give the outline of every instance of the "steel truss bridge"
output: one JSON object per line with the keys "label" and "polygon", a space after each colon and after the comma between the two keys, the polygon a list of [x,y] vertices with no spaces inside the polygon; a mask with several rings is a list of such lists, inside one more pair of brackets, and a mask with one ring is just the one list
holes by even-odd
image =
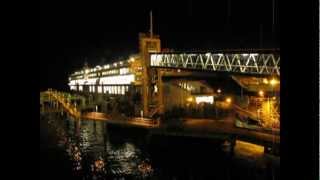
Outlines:
{"label": "steel truss bridge", "polygon": [[239,73],[255,75],[265,75],[280,76],[280,51],[276,50],[268,51],[253,51],[249,52],[244,50],[245,51],[236,51],[212,52],[200,53],[185,53],[187,52],[180,53],[176,52],[170,53],[154,53],[150,54],[150,67],[161,68],[171,68],[201,70],[222,72]]}

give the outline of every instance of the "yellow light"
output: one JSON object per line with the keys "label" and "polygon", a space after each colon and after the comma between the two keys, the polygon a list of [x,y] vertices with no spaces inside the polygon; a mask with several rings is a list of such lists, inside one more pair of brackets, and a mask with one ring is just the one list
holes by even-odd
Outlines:
{"label": "yellow light", "polygon": [[188,103],[189,102],[192,102],[194,100],[192,99],[194,98],[191,97],[187,98]]}
{"label": "yellow light", "polygon": [[230,97],[229,96],[226,100],[227,103],[231,103],[231,101],[232,101]]}
{"label": "yellow light", "polygon": [[264,96],[264,93],[261,89],[259,92],[259,96]]}
{"label": "yellow light", "polygon": [[271,79],[270,82],[271,85],[273,86],[279,83],[278,82],[278,81],[274,79]]}
{"label": "yellow light", "polygon": [[264,77],[263,82],[264,84],[268,84],[270,82],[265,78]]}

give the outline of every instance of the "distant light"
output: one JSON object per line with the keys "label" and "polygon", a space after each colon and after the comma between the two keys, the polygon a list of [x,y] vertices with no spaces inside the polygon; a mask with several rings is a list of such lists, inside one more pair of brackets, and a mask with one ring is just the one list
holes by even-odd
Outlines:
{"label": "distant light", "polygon": [[259,92],[259,96],[264,96],[264,93],[261,89]]}
{"label": "distant light", "polygon": [[121,66],[123,63],[122,61],[119,62]]}
{"label": "distant light", "polygon": [[219,56],[223,56],[223,54],[221,53],[216,54]]}
{"label": "distant light", "polygon": [[220,93],[221,93],[221,89],[218,89],[217,92]]}
{"label": "distant light", "polygon": [[176,71],[181,72],[181,70],[179,69]]}
{"label": "distant light", "polygon": [[209,53],[204,54],[207,56],[210,56],[212,54],[208,52]]}
{"label": "distant light", "polygon": [[129,62],[134,62],[135,60],[132,56],[129,60]]}
{"label": "distant light", "polygon": [[229,96],[226,100],[227,103],[231,103],[232,101],[232,100]]}
{"label": "distant light", "polygon": [[192,102],[194,100],[192,99],[194,98],[191,97],[187,98],[188,103],[189,102]]}
{"label": "distant light", "polygon": [[115,63],[112,65],[117,66],[117,63]]}
{"label": "distant light", "polygon": [[110,67],[110,65],[104,65],[105,70],[106,69],[109,69]]}
{"label": "distant light", "polygon": [[242,56],[248,56],[248,54],[242,54]]}
{"label": "distant light", "polygon": [[157,93],[158,92],[158,88],[157,85],[154,85],[154,92]]}
{"label": "distant light", "polygon": [[270,82],[271,85],[273,86],[279,83],[278,82],[278,81],[274,79],[271,79]]}
{"label": "distant light", "polygon": [[268,84],[270,82],[265,78],[264,77],[263,82],[264,84]]}

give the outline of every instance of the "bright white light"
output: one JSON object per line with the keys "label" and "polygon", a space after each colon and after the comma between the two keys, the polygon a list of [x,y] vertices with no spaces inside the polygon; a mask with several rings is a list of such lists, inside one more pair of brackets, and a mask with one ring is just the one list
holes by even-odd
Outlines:
{"label": "bright white light", "polygon": [[210,56],[212,54],[208,52],[209,53],[204,54],[207,56]]}
{"label": "bright white light", "polygon": [[85,72],[85,74],[89,73],[89,69],[86,69]]}
{"label": "bright white light", "polygon": [[98,93],[102,93],[102,86],[98,86]]}
{"label": "bright white light", "polygon": [[120,68],[120,72],[121,76],[123,74],[128,74],[129,72],[129,68]]}
{"label": "bright white light", "polygon": [[134,74],[130,74],[128,75],[112,76],[103,77],[100,79],[100,83],[105,85],[116,84],[132,84],[130,83],[134,82],[134,76],[135,78]]}
{"label": "bright white light", "polygon": [[132,56],[129,60],[129,62],[134,62],[135,60]]}
{"label": "bright white light", "polygon": [[[97,81],[97,78],[89,78],[91,79],[87,79],[86,82],[82,83],[84,84],[91,85],[95,85]],[[79,82],[79,84],[80,84],[80,83]]]}
{"label": "bright white light", "polygon": [[196,95],[195,100],[197,104],[202,103],[206,103],[213,104],[213,100],[214,102],[213,97],[214,96],[197,96]]}
{"label": "bright white light", "polygon": [[242,56],[248,56],[248,54],[242,54]]}
{"label": "bright white light", "polygon": [[119,65],[123,65],[123,62],[122,61],[118,62],[121,64]]}
{"label": "bright white light", "polygon": [[117,63],[113,63],[113,64],[116,68],[117,64]]}
{"label": "bright white light", "polygon": [[70,90],[76,90],[76,86],[70,86]]}
{"label": "bright white light", "polygon": [[158,92],[158,88],[157,85],[154,85],[154,92],[157,93]]}
{"label": "bright white light", "polygon": [[110,67],[110,65],[104,65],[105,70],[106,69],[109,69]]}
{"label": "bright white light", "polygon": [[220,53],[216,54],[219,56],[223,56],[224,55]]}

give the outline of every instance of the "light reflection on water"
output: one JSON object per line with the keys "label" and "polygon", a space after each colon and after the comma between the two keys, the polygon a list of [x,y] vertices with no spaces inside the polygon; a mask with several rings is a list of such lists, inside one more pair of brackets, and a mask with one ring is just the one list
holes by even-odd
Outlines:
{"label": "light reflection on water", "polygon": [[[53,129],[58,138],[58,147],[65,151],[68,157],[68,161],[72,163],[73,174],[83,180],[100,179],[119,179],[123,178],[144,179],[152,178],[165,179],[209,179],[232,179],[238,179],[237,177],[241,177],[240,179],[270,179],[270,171],[264,161],[258,162],[262,164],[258,168],[254,159],[250,157],[251,161],[235,161],[234,158],[226,157],[218,151],[211,149],[213,147],[206,145],[202,146],[201,142],[194,143],[188,139],[187,142],[178,143],[182,140],[174,141],[173,145],[166,141],[162,142],[155,141],[157,145],[156,150],[146,148],[143,142],[138,141],[140,137],[134,133],[134,138],[126,131],[115,133],[114,131],[110,132],[105,122],[99,121],[89,121],[85,120],[79,121],[66,117],[61,117],[59,113],[52,113],[47,116],[49,127]],[[206,166],[207,162],[211,166]],[[201,162],[206,160],[206,163]]]}
{"label": "light reflection on water", "polygon": [[59,123],[51,118],[48,123],[55,129],[59,139],[58,146],[65,149],[73,166],[72,168],[75,174],[85,174],[85,179],[103,179],[109,176],[115,176],[119,177],[123,176],[140,177],[147,177],[152,175],[153,170],[146,154],[143,154],[139,148],[132,142],[126,142],[118,144],[112,144],[109,140],[108,134],[105,122],[85,121],[83,120],[79,121],[67,117],[65,120],[61,119]]}

